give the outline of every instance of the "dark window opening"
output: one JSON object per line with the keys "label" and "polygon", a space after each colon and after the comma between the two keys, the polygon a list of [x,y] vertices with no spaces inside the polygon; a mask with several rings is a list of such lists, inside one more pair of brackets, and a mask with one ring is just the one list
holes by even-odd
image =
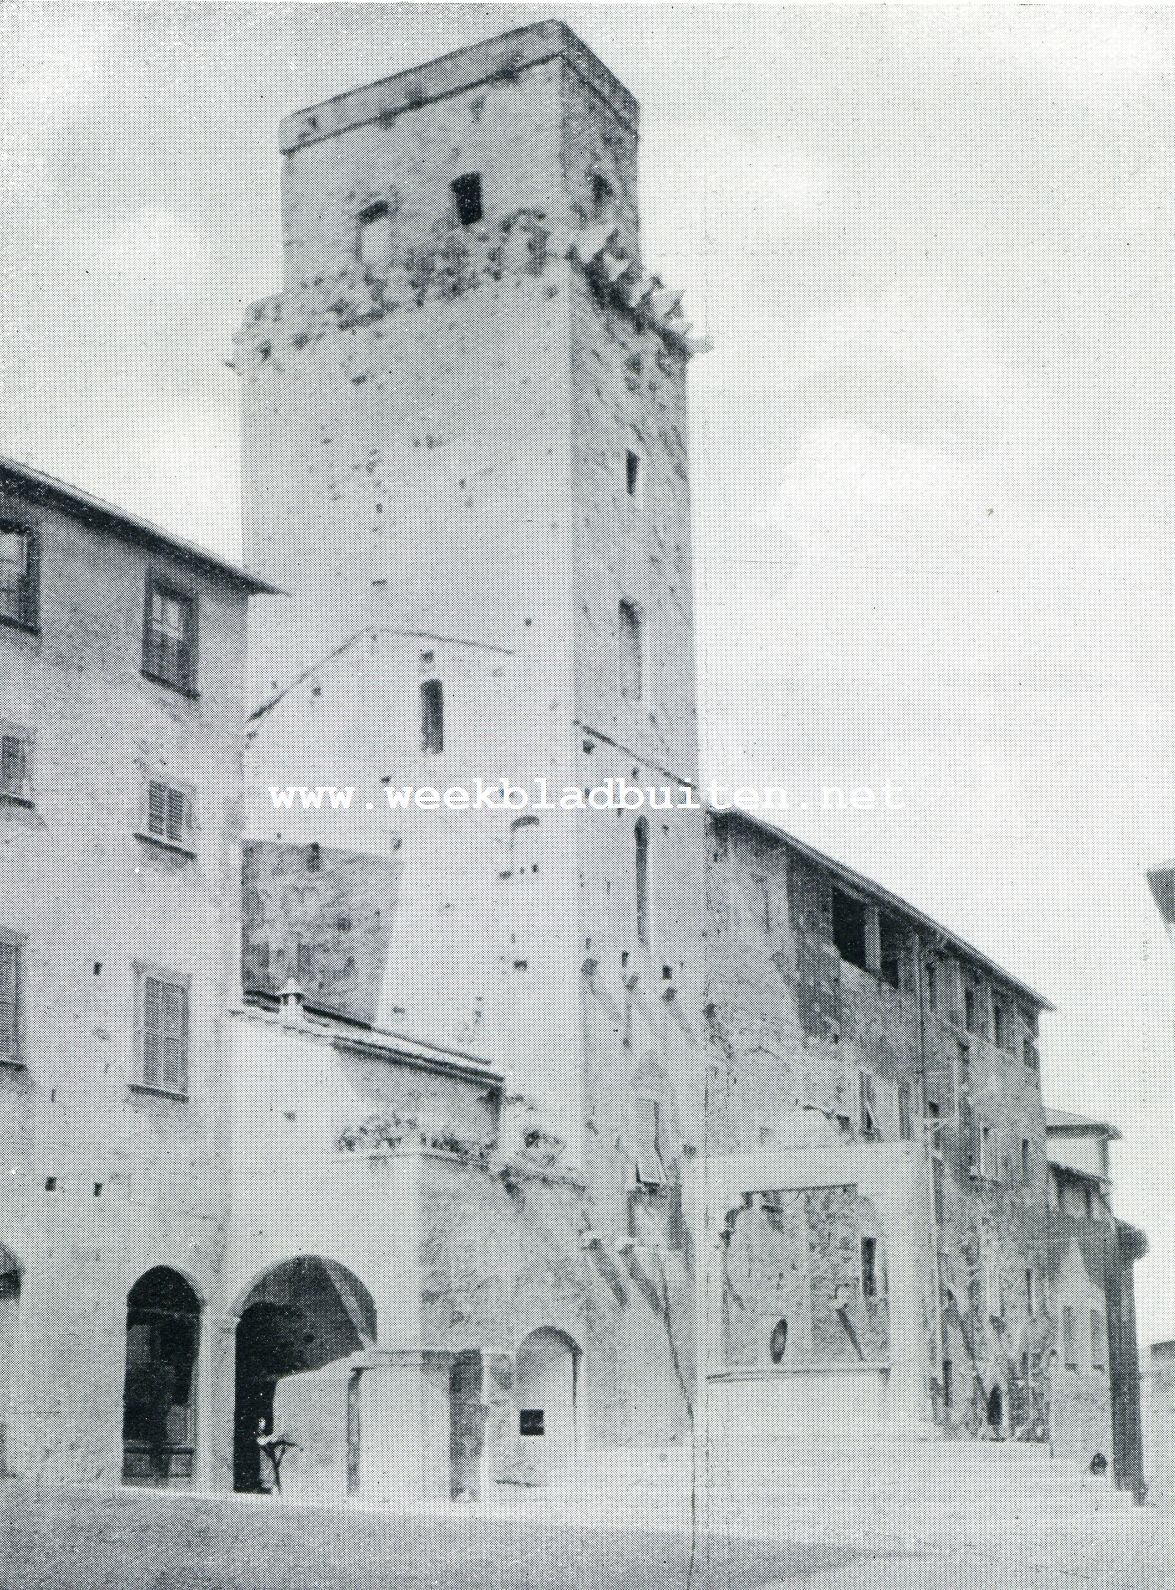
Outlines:
{"label": "dark window opening", "polygon": [[608,216],[611,211],[614,195],[612,185],[602,173],[594,172],[591,179],[591,188],[593,216],[598,219]]}
{"label": "dark window opening", "polygon": [[996,1046],[1002,1049],[1010,1048],[1009,1040],[1010,1026],[1009,1013],[1006,1006],[997,1000],[993,1005],[993,1036]]}
{"label": "dark window opening", "polygon": [[1021,1140],[1021,1177],[1024,1182],[1029,1181],[1031,1172],[1031,1151],[1029,1139],[1025,1138]]}
{"label": "dark window opening", "polygon": [[906,936],[899,923],[882,914],[879,918],[879,944],[880,956],[879,971],[882,980],[897,990],[901,988],[901,971],[906,943]]}
{"label": "dark window opening", "polygon": [[157,681],[189,693],[194,691],[196,679],[196,603],[192,597],[148,575],[145,610],[142,672]]}
{"label": "dark window opening", "polygon": [[626,489],[628,497],[636,497],[638,493],[640,477],[640,456],[630,449],[626,453]]}
{"label": "dark window opening", "polygon": [[976,991],[972,988],[966,988],[964,992],[964,1022],[966,1030],[970,1033],[975,1033],[978,1029],[978,1005]]}
{"label": "dark window opening", "polygon": [[442,684],[439,680],[431,679],[422,682],[420,686],[421,718],[421,745],[424,752],[430,754],[440,753],[444,746],[444,713]]}
{"label": "dark window opening", "polygon": [[50,1176],[45,1178],[45,1190],[49,1192],[57,1191],[58,1180],[56,1176]]}
{"label": "dark window opening", "polygon": [[1031,1068],[1035,1068],[1037,1063],[1037,1055],[1035,1042],[1031,1036],[1026,1035],[1022,1041],[1022,1049],[1023,1063]]}
{"label": "dark window opening", "polygon": [[769,1350],[772,1363],[778,1365],[783,1361],[786,1351],[788,1336],[788,1323],[786,1318],[780,1318],[772,1329],[769,1341]]}
{"label": "dark window opening", "polygon": [[1034,1269],[1028,1268],[1025,1272],[1025,1290],[1027,1314],[1031,1317],[1035,1317],[1037,1310],[1036,1279]]}
{"label": "dark window opening", "polygon": [[953,1405],[953,1362],[949,1359],[944,1359],[942,1366],[942,1376],[943,1398],[944,1407],[949,1408]]}
{"label": "dark window opening", "polygon": [[29,629],[36,629],[38,617],[38,565],[39,543],[33,531],[15,524],[0,521],[0,620]]}
{"label": "dark window opening", "polygon": [[867,1299],[876,1298],[878,1289],[877,1270],[877,1240],[873,1237],[862,1237],[860,1246],[861,1258],[861,1284],[863,1297]]}
{"label": "dark window opening", "polygon": [[834,889],[832,893],[832,927],[834,944],[842,959],[863,969],[867,967],[867,907],[863,901]]}
{"label": "dark window opening", "polygon": [[859,1071],[859,1135],[866,1140],[876,1140],[880,1135],[878,1127],[873,1076],[869,1072]]}
{"label": "dark window opening", "polygon": [[1106,1339],[1105,1322],[1101,1312],[1095,1309],[1090,1312],[1091,1368],[1097,1371],[1104,1371],[1106,1366]]}
{"label": "dark window opening", "polygon": [[636,703],[641,701],[643,693],[643,642],[641,609],[634,603],[623,599],[619,602],[618,619],[621,676],[620,680],[621,694],[625,700]]}
{"label": "dark window opening", "polygon": [[939,976],[938,967],[935,962],[928,962],[925,969],[925,980],[927,1007],[932,1012],[937,1011],[939,1004]]}
{"label": "dark window opening", "polygon": [[909,1085],[903,1084],[898,1089],[899,1137],[904,1141],[910,1141],[913,1137],[913,1113],[911,1103],[911,1089]]}
{"label": "dark window opening", "polygon": [[28,743],[22,735],[5,733],[0,738],[0,794],[24,800],[28,790]]}
{"label": "dark window opening", "polygon": [[543,1436],[545,1432],[545,1409],[521,1409],[519,1413],[519,1436],[534,1437]]}
{"label": "dark window opening", "polygon": [[469,226],[481,220],[483,215],[482,188],[480,173],[467,173],[456,178],[451,184],[451,190],[454,198],[457,219],[462,226]]}
{"label": "dark window opening", "polygon": [[649,854],[649,833],[647,820],[642,817],[637,820],[634,829],[635,893],[636,931],[638,943],[646,946],[649,941],[649,909],[648,886]]}

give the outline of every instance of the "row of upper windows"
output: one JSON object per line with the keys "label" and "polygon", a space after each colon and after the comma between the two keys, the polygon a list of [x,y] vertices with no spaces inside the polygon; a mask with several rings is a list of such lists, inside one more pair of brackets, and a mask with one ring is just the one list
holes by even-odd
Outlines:
{"label": "row of upper windows", "polygon": [[[197,601],[193,594],[152,572],[147,572],[145,584],[141,671],[146,677],[188,694],[197,693]],[[0,521],[0,623],[36,632],[40,621],[40,543],[35,528],[9,521]]]}
{"label": "row of upper windows", "polygon": [[[162,970],[137,968],[135,992],[135,1037],[132,1086],[186,1098],[188,1091],[189,1063],[189,978]],[[25,1065],[25,998],[23,956],[24,945],[20,937],[0,928],[0,1062],[12,1066]],[[101,963],[95,963],[95,975],[101,975]]]}
{"label": "row of upper windows", "polygon": [[[147,778],[143,783],[138,816],[138,836],[157,841],[190,853],[194,828],[194,793],[191,787],[160,778]],[[0,801],[6,800],[28,806],[35,806],[35,786],[33,776],[33,737],[30,731],[13,725],[4,725],[0,731]]]}
{"label": "row of upper windows", "polygon": [[[926,1009],[976,1035],[989,1038],[997,1047],[1013,1053],[1019,1024],[1021,1053],[1025,1064],[1037,1066],[1034,1017],[957,964],[937,955],[925,958],[922,971]],[[831,915],[833,940],[842,960],[868,971],[895,989],[901,989],[915,936],[901,923],[861,897],[838,888],[832,888]],[[956,976],[961,986],[961,999],[954,997],[951,985]]]}

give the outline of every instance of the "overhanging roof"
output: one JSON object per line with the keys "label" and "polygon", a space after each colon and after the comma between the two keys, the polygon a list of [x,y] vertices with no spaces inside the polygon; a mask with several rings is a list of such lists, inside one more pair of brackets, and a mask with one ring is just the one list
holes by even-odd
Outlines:
{"label": "overhanging roof", "polygon": [[1110,1123],[1099,1121],[1071,1112],[1046,1107],[1045,1112],[1046,1133],[1050,1135],[1063,1136],[1099,1136],[1111,1141],[1118,1141],[1121,1137],[1119,1130]]}
{"label": "overhanging roof", "polygon": [[711,820],[736,821],[785,846],[812,863],[831,873],[857,891],[867,896],[890,913],[903,918],[924,936],[951,948],[1015,991],[1039,1010],[1051,1011],[1056,1008],[1045,998],[966,941],[900,897],[782,829],[736,807],[726,809],[707,809]]}
{"label": "overhanging roof", "polygon": [[277,589],[245,569],[191,542],[173,535],[150,522],[15,460],[0,456],[0,482],[24,496],[40,501],[47,500],[62,507],[92,527],[114,534],[123,539],[167,554],[206,572],[220,576],[243,588],[250,594],[279,594]]}

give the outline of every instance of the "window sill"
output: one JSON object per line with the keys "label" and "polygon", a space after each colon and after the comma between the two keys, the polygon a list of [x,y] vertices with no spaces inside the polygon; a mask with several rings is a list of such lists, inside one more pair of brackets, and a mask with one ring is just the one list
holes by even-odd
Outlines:
{"label": "window sill", "polygon": [[178,1102],[188,1102],[189,1098],[188,1093],[175,1091],[133,1080],[129,1085],[132,1092],[169,1099]]}
{"label": "window sill", "polygon": [[152,672],[145,667],[141,669],[142,677],[171,691],[192,700],[198,700],[200,695],[199,689],[182,684]]}
{"label": "window sill", "polygon": [[30,635],[40,636],[40,627],[38,622],[18,619],[6,614],[0,613],[0,627],[8,627]]}
{"label": "window sill", "polygon": [[21,807],[27,809],[34,809],[34,801],[29,797],[10,791],[0,790],[0,807],[6,804]]}
{"label": "window sill", "polygon": [[135,830],[135,837],[145,843],[162,850],[189,860],[196,860],[196,852],[173,841],[139,830]]}

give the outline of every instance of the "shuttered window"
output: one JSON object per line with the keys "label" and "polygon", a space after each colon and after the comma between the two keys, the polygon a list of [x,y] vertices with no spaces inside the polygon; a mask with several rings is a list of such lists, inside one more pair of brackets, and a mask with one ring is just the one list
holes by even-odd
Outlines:
{"label": "shuttered window", "polygon": [[0,521],[0,621],[35,630],[38,622],[38,542],[34,531],[23,526]]}
{"label": "shuttered window", "polygon": [[156,780],[150,780],[148,790],[147,830],[150,835],[179,845],[185,841],[189,825],[188,797],[183,790]]}
{"label": "shuttered window", "polygon": [[188,1083],[188,996],[186,986],[152,974],[144,974],[142,982],[141,1060],[139,1081],[145,1086],[186,1096]]}
{"label": "shuttered window", "polygon": [[0,1060],[15,1062],[19,1060],[20,1034],[20,984],[19,945],[13,941],[0,939]]}
{"label": "shuttered window", "polygon": [[196,605],[193,597],[148,575],[145,605],[142,672],[152,678],[186,692],[194,692],[196,685]]}

